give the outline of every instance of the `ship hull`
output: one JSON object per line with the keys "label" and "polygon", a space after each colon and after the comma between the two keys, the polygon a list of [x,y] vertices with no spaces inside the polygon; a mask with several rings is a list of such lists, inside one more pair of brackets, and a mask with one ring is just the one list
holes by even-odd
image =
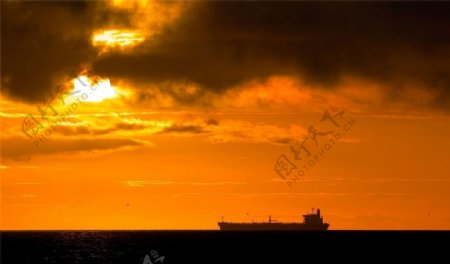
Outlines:
{"label": "ship hull", "polygon": [[220,230],[225,231],[266,231],[264,230],[271,231],[290,231],[305,230],[303,231],[314,230],[323,231],[328,229],[329,225],[325,223],[323,224],[312,225],[300,223],[232,223],[222,222],[218,223]]}

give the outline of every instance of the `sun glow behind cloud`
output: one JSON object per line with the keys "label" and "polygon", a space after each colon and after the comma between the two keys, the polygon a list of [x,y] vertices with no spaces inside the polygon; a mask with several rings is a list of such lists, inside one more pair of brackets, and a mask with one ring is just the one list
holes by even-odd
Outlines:
{"label": "sun glow behind cloud", "polygon": [[124,96],[128,95],[129,93],[128,91],[122,90],[116,87],[112,86],[108,78],[94,80],[85,75],[82,75],[77,78],[73,80],[73,90],[72,95],[79,94],[83,97],[83,101],[88,102],[99,102],[103,101],[107,99],[111,99],[119,97],[119,95]]}

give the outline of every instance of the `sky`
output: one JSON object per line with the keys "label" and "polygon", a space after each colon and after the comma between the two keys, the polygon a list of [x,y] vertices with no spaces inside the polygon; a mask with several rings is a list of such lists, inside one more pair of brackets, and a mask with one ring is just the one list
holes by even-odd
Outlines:
{"label": "sky", "polygon": [[330,229],[450,229],[450,2],[400,2],[162,1],[144,0],[134,1],[1,1],[1,88],[0,92],[1,150],[0,162],[1,230],[94,229],[218,229],[217,222],[221,220],[241,222],[276,220],[286,222],[301,221],[303,214],[319,207]]}

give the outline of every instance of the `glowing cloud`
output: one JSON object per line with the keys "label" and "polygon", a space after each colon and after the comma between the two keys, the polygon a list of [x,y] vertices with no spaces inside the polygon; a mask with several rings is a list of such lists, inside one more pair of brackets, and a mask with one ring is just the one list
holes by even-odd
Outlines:
{"label": "glowing cloud", "polygon": [[142,34],[137,31],[129,30],[120,30],[115,29],[109,30],[99,31],[95,32],[92,39],[93,45],[101,47],[105,49],[112,48],[120,48],[131,47],[136,45],[144,41],[145,39]]}

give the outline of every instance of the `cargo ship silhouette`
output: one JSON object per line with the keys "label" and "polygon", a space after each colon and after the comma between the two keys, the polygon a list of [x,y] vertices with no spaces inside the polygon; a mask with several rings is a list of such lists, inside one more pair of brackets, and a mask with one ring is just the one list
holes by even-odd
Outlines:
{"label": "cargo ship silhouette", "polygon": [[323,222],[323,218],[320,214],[320,209],[317,209],[316,213],[314,213],[314,208],[312,213],[303,215],[304,222],[302,223],[293,222],[289,223],[285,223],[273,221],[269,215],[269,222],[261,222],[243,223],[223,222],[225,221],[218,222],[221,231],[263,231],[265,230],[270,231],[287,230],[285,231],[306,230],[328,230],[329,224]]}

